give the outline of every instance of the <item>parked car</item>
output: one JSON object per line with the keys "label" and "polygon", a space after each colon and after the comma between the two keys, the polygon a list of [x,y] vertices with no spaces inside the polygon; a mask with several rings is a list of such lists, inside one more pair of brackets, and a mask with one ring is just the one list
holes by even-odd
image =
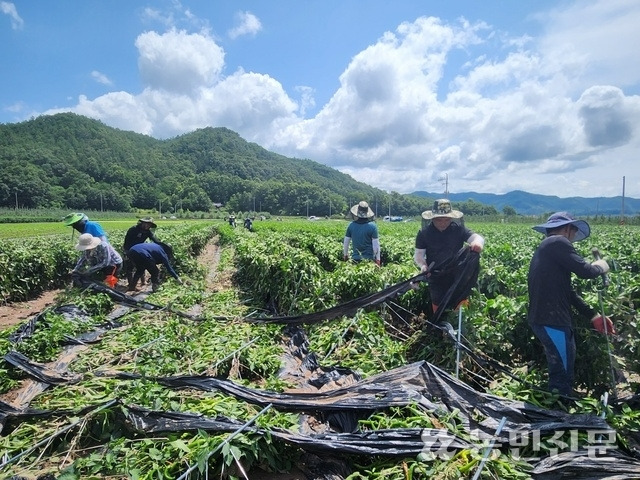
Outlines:
{"label": "parked car", "polygon": [[403,217],[401,216],[388,216],[388,215],[383,218],[383,221],[396,222],[401,222],[403,221]]}

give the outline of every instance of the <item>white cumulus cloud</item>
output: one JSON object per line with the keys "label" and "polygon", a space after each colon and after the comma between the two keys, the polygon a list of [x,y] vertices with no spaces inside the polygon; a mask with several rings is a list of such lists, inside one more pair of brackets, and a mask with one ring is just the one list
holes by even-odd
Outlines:
{"label": "white cumulus cloud", "polygon": [[236,15],[237,23],[228,33],[229,37],[233,39],[245,35],[254,36],[262,29],[262,25],[259,19],[253,14],[249,12],[238,12]]}
{"label": "white cumulus cloud", "polygon": [[14,30],[18,30],[22,29],[24,25],[24,21],[18,13],[14,3],[2,1],[0,4],[0,12],[7,15],[11,18],[11,25]]}
{"label": "white cumulus cloud", "polygon": [[104,85],[109,86],[113,85],[113,83],[108,77],[108,76],[98,71],[95,70],[91,72],[91,77],[97,82]]}

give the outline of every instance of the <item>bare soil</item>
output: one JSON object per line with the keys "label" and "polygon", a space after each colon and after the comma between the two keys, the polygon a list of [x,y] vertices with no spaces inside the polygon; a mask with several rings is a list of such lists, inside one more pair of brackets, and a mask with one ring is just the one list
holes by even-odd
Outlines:
{"label": "bare soil", "polygon": [[0,331],[22,322],[30,318],[38,313],[55,304],[55,300],[57,296],[63,290],[51,290],[43,293],[35,299],[29,301],[0,305]]}

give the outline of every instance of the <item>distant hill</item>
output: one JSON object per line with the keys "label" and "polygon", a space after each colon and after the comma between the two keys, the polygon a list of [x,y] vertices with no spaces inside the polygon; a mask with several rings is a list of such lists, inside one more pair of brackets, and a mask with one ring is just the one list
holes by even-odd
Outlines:
{"label": "distant hill", "polygon": [[[568,211],[577,216],[587,216],[602,215],[609,216],[622,214],[622,196],[612,197],[598,197],[592,198],[574,197],[562,198],[555,196],[540,195],[517,190],[502,194],[481,193],[473,192],[449,193],[449,199],[453,202],[462,202],[473,200],[482,204],[493,206],[500,213],[505,205],[514,208],[519,215],[539,215],[545,213],[560,211]],[[624,198],[624,216],[634,216],[640,214],[640,199]],[[442,194],[420,191],[412,192],[412,195],[429,198],[440,198]]]}
{"label": "distant hill", "polygon": [[260,211],[278,215],[312,215],[345,214],[354,203],[364,199],[372,203],[392,204],[394,213],[400,215],[418,214],[430,203],[427,199],[393,193],[390,200],[388,193],[356,180],[350,176],[309,159],[291,158],[274,153],[241,138],[237,133],[225,128],[203,128],[171,139],[163,140],[106,126],[99,121],[71,113],[62,113],[13,124],[0,124],[0,207],[125,211],[136,209],[157,210],[168,213],[182,211],[201,212],[224,206],[224,210],[236,212]]}

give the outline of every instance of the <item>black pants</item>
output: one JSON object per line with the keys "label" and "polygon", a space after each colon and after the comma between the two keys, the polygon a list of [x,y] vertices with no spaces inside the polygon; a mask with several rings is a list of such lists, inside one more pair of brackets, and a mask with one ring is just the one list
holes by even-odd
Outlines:
{"label": "black pants", "polygon": [[556,389],[561,395],[573,396],[574,370],[576,351],[574,332],[571,327],[536,325],[531,325],[533,332],[543,345],[547,360],[549,377],[549,391]]}
{"label": "black pants", "polygon": [[134,287],[143,276],[146,270],[150,273],[152,285],[157,285],[159,280],[159,269],[154,259],[137,255],[133,252],[129,254],[129,258],[132,262],[135,268],[135,272],[132,274],[132,278],[129,283],[129,287]]}

